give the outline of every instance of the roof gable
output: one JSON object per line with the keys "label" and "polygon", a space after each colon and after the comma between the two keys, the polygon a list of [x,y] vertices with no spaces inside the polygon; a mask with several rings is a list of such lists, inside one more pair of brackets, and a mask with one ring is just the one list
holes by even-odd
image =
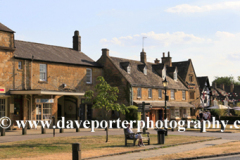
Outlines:
{"label": "roof gable", "polygon": [[14,31],[13,31],[9,28],[1,23],[0,24],[0,31],[2,31],[14,33]]}

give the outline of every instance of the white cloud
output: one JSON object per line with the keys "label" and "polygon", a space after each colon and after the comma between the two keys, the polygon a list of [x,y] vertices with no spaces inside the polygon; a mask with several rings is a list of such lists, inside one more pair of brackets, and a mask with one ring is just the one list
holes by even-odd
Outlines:
{"label": "white cloud", "polygon": [[239,69],[240,55],[240,33],[232,33],[224,31],[218,31],[210,37],[203,37],[197,36],[193,34],[186,33],[179,31],[180,32],[168,33],[157,33],[153,32],[143,33],[131,36],[124,36],[117,38],[116,37],[109,40],[107,39],[102,39],[101,42],[103,45],[107,44],[110,50],[110,54],[117,55],[111,50],[118,51],[117,56],[120,57],[138,60],[140,59],[139,54],[141,50],[142,41],[142,37],[146,36],[147,38],[145,41],[145,50],[147,53],[147,58],[149,62],[154,62],[155,58],[161,59],[162,53],[163,52],[171,51],[172,61],[184,61],[190,58],[192,59],[197,76],[209,76],[210,81],[213,81],[215,76],[227,76],[232,75],[236,77],[240,75]]}
{"label": "white cloud", "polygon": [[165,10],[166,12],[175,13],[190,13],[201,12],[205,12],[217,10],[231,9],[235,10],[239,10],[240,8],[240,2],[238,1],[232,1],[228,2],[224,2],[212,4],[200,6],[186,4],[178,5],[174,7],[169,8],[166,10]]}
{"label": "white cloud", "polygon": [[117,38],[115,37],[109,40],[105,39],[101,39],[100,42],[101,43],[104,45],[105,45],[109,46],[110,44],[122,46],[138,46],[142,44],[142,37],[147,37],[147,40],[145,40],[145,43],[151,44],[147,47],[153,48],[160,45],[165,46],[169,46],[175,44],[191,44],[196,43],[211,42],[211,39],[206,39],[199,37],[195,36],[192,34],[187,34],[183,32],[179,32],[169,33],[170,32],[164,33],[156,33],[152,31],[151,32],[138,34],[131,36],[124,36]]}

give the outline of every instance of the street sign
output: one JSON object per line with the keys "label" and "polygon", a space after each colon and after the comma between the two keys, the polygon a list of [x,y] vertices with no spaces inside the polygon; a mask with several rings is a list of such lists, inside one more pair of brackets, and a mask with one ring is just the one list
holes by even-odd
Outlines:
{"label": "street sign", "polygon": [[5,87],[0,87],[0,93],[6,93]]}

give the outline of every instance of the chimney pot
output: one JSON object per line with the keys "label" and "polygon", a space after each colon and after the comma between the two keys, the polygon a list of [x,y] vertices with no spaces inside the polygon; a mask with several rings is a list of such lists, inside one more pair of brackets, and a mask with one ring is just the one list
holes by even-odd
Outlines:
{"label": "chimney pot", "polygon": [[168,51],[168,57],[170,57],[170,51]]}
{"label": "chimney pot", "polygon": [[163,52],[163,57],[165,57],[165,52]]}
{"label": "chimney pot", "polygon": [[156,58],[155,62],[154,60],[155,64],[157,64],[161,61]]}

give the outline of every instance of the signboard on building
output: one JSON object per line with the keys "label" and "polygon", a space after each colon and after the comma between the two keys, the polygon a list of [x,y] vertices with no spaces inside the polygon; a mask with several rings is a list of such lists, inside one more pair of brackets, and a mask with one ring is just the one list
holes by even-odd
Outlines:
{"label": "signboard on building", "polygon": [[35,102],[38,103],[54,103],[54,99],[36,99]]}
{"label": "signboard on building", "polygon": [[6,93],[6,92],[5,88],[0,86],[0,93]]}

